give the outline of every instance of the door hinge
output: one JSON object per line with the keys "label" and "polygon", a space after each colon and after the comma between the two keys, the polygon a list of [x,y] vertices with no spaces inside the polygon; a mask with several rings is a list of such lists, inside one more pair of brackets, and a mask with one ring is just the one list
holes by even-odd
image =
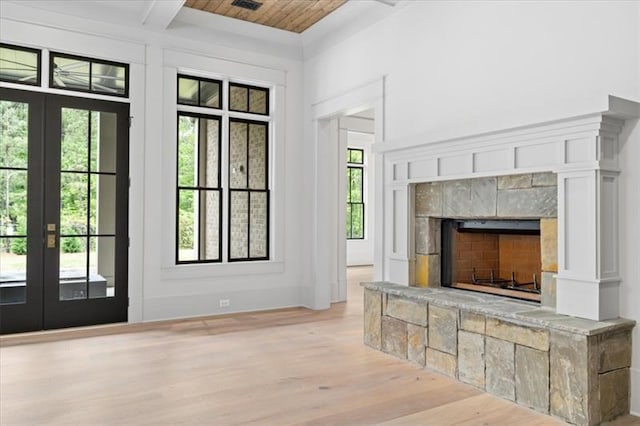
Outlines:
{"label": "door hinge", "polygon": [[127,306],[130,307],[130,299],[128,296],[127,301]]}
{"label": "door hinge", "polygon": [[128,239],[128,247],[130,247],[131,240],[129,236]]}
{"label": "door hinge", "polygon": [[132,122],[134,117],[133,116],[129,116],[129,128],[133,127],[132,126]]}

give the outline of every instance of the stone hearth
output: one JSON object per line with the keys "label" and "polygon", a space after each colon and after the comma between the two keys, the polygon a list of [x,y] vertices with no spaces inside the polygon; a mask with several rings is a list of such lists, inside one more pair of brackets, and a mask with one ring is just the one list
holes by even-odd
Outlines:
{"label": "stone hearth", "polygon": [[553,415],[571,423],[582,425],[595,425],[629,412],[631,348],[631,330],[636,322],[623,319],[596,321],[560,315],[531,303],[507,299],[497,296],[444,288],[414,288],[381,282],[365,283],[364,343],[371,347],[467,383],[487,392],[541,412]]}

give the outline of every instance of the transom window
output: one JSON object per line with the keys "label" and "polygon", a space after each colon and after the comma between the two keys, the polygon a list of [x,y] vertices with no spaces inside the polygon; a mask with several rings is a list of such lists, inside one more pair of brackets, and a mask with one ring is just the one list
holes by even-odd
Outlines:
{"label": "transom window", "polygon": [[92,59],[86,57],[50,52],[50,73],[49,77],[50,87],[76,91],[103,94],[122,97],[128,97],[129,89],[128,85],[129,65],[122,63]]}
{"label": "transom window", "polygon": [[269,93],[268,89],[247,85],[235,83],[229,83],[229,110],[233,111],[264,115],[269,115]]}
{"label": "transom window", "polygon": [[37,49],[33,49],[0,43],[0,81],[40,86],[41,82],[40,74],[41,66],[41,51]]}
{"label": "transom window", "polygon": [[347,239],[364,239],[364,214],[365,210],[363,192],[364,164],[364,149],[347,148],[347,195],[346,218],[346,233]]}
{"label": "transom window", "polygon": [[178,75],[178,103],[185,105],[192,105],[220,109],[222,103],[221,98],[222,86],[222,82],[218,80],[199,78],[194,78],[182,75]]}
{"label": "transom window", "polygon": [[[268,159],[270,126],[269,107],[269,89],[224,81],[178,74],[178,102],[177,229],[176,263],[269,260],[269,174]],[[226,149],[222,149],[221,137],[227,134]],[[222,223],[228,224],[223,236]],[[227,245],[223,248],[222,242],[226,237]]]}

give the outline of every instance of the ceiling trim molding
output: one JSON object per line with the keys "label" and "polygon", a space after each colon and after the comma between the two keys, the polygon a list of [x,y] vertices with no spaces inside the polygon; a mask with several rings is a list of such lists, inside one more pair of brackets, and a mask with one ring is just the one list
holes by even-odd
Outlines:
{"label": "ceiling trim molding", "polygon": [[185,0],[152,0],[149,4],[142,17],[141,24],[146,27],[163,30],[167,28],[175,18],[185,2]]}

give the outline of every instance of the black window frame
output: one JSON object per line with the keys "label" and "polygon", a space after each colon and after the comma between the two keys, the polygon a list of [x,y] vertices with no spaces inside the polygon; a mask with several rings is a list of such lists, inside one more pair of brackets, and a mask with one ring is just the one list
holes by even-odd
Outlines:
{"label": "black window frame", "polygon": [[[99,59],[77,55],[68,54],[59,52],[50,51],[49,56],[49,87],[57,89],[76,92],[96,94],[124,98],[129,98],[129,83],[130,73],[129,64],[125,63]],[[54,61],[56,57],[88,62],[89,64],[89,89],[61,87],[55,84],[54,77]],[[91,89],[93,73],[92,72],[94,64],[109,65],[120,67],[123,67],[125,71],[124,82],[124,93],[121,94],[95,90]]]}
{"label": "black window frame", "polygon": [[[246,188],[231,188],[231,178],[230,155],[227,159],[228,204],[227,237],[227,256],[228,262],[257,261],[270,260],[270,208],[269,169],[269,137],[270,123],[266,121],[253,120],[243,118],[229,117],[228,121],[230,130],[232,122],[247,123],[246,177]],[[248,257],[240,258],[232,258],[231,255],[231,193],[234,192],[247,192],[247,253]],[[249,125],[257,124],[266,126],[265,137],[265,189],[253,189],[249,188],[249,178],[250,174],[249,165]],[[266,193],[266,256],[256,257],[251,257],[251,193]],[[231,140],[231,133],[229,130],[227,144],[227,152],[230,152]]]}
{"label": "black window frame", "polygon": [[[223,188],[221,179],[222,175],[222,136],[223,116],[214,114],[206,114],[183,111],[177,111],[176,118],[177,125],[176,130],[176,191],[175,220],[176,225],[175,232],[175,262],[177,265],[192,264],[215,263],[221,263],[223,259],[222,247],[223,235],[222,233],[223,229]],[[203,191],[217,191],[219,203],[218,210],[218,259],[179,260],[180,240],[179,236],[180,212],[180,190],[190,190],[195,192],[199,195]],[[181,116],[193,117],[195,118],[209,120],[213,119],[218,121],[218,157],[217,180],[218,186],[217,188],[201,186],[199,181],[193,186],[181,186],[179,180],[179,159],[180,161],[178,146],[180,142],[179,135],[180,137],[179,121]],[[198,247],[201,247],[202,242],[198,234]],[[198,161],[200,157],[199,139],[197,148],[198,152]]]}
{"label": "black window frame", "polygon": [[[347,148],[347,163],[350,164],[355,164],[364,165],[364,149],[356,148]],[[351,161],[351,151],[355,151],[360,152],[361,160],[362,161],[358,162]]]}
{"label": "black window frame", "polygon": [[25,47],[12,44],[8,43],[0,43],[0,47],[34,53],[37,55],[37,63],[36,82],[33,83],[29,82],[23,82],[2,78],[0,75],[0,81],[5,82],[22,85],[34,86],[39,87],[42,85],[42,50],[40,49]]}
{"label": "black window frame", "polygon": [[[347,194],[347,204],[350,208],[348,210],[351,216],[350,225],[350,229],[346,229],[347,240],[365,240],[366,229],[365,225],[366,221],[366,214],[364,198],[364,180],[365,174],[364,153],[364,149],[354,148],[347,148],[347,179],[349,187],[349,190]],[[361,177],[359,190],[361,201],[359,202],[354,202],[350,201],[350,197],[352,188],[351,183],[351,169],[356,169],[361,171]],[[362,235],[353,237],[353,205],[361,206],[362,210]],[[351,162],[351,151],[359,151],[361,155],[361,162]]]}
{"label": "black window frame", "polygon": [[[228,97],[229,101],[228,110],[232,112],[237,112],[255,115],[264,116],[270,116],[270,92],[269,88],[245,84],[241,83],[229,82],[228,89],[229,94]],[[235,109],[231,108],[231,97],[230,92],[232,87],[238,87],[247,89],[247,110],[243,110]],[[266,101],[266,112],[264,113],[253,112],[249,111],[250,99],[250,89],[258,90],[264,92],[266,96],[265,103]]]}
{"label": "black window frame", "polygon": [[[215,110],[219,110],[223,109],[224,103],[224,93],[223,84],[222,80],[187,75],[185,74],[177,74],[176,82],[177,86],[176,95],[176,101],[178,105],[191,106],[191,107],[206,108]],[[179,83],[181,78],[192,80],[196,80],[198,83],[197,100],[197,104],[182,102],[180,100]],[[201,104],[201,82],[214,83],[218,84],[219,88],[219,105],[215,107],[204,105]]]}

